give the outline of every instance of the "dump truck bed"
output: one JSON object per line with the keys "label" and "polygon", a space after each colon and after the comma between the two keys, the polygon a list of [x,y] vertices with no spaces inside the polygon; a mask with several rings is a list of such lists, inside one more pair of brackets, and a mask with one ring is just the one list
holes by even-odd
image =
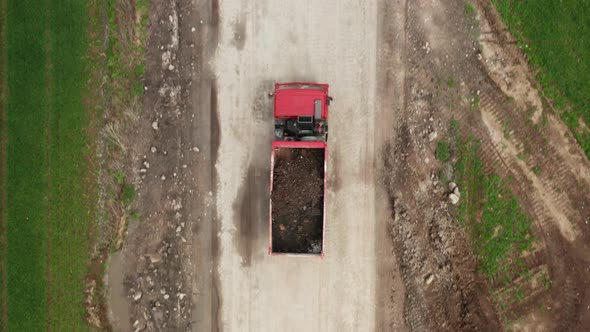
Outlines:
{"label": "dump truck bed", "polygon": [[274,255],[284,254],[301,255],[323,255],[324,249],[326,170],[327,147],[325,142],[274,141],[272,145],[271,166],[271,196],[269,230],[269,254]]}

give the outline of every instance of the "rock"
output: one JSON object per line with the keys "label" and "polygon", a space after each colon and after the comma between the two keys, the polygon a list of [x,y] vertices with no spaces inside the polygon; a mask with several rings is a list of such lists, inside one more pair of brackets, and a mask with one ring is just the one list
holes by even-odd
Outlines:
{"label": "rock", "polygon": [[166,176],[165,175],[161,175],[161,179],[162,181],[166,180]]}
{"label": "rock", "polygon": [[434,277],[435,278],[433,274],[428,274],[425,278],[425,282],[428,286],[430,284],[434,281]]}
{"label": "rock", "polygon": [[163,296],[165,300],[168,300],[170,296],[168,295],[170,294],[164,294],[164,296]]}
{"label": "rock", "polygon": [[180,300],[183,300],[186,296],[186,294],[184,293],[178,293],[177,295]]}
{"label": "rock", "polygon": [[175,69],[175,66],[171,64],[168,66],[169,71],[170,70],[171,71]]}
{"label": "rock", "polygon": [[457,186],[455,182],[449,182],[448,187],[449,187],[449,191],[453,192],[454,190]]}
{"label": "rock", "polygon": [[147,169],[146,168],[142,168],[138,171],[141,173],[146,173],[147,171]]}
{"label": "rock", "polygon": [[150,165],[149,162],[145,161],[144,160],[143,164],[147,170],[148,168],[149,170]]}
{"label": "rock", "polygon": [[152,123],[152,127],[154,130],[158,130],[159,126],[157,121],[153,121]]}
{"label": "rock", "polygon": [[200,151],[198,147],[197,148],[196,146],[192,148],[192,151],[197,152],[199,152]]}
{"label": "rock", "polygon": [[450,196],[448,196],[452,204],[455,205],[459,202],[459,196],[455,195],[457,194],[452,193],[450,194],[448,195]]}
{"label": "rock", "polygon": [[434,132],[431,132],[428,136],[429,141],[431,142],[437,138],[438,136],[437,132],[436,131],[432,131]]}
{"label": "rock", "polygon": [[154,146],[153,145],[150,149],[150,150],[152,153],[156,153],[157,152],[157,148]]}
{"label": "rock", "polygon": [[140,291],[136,293],[133,296],[133,300],[136,301],[140,300],[142,296],[142,292]]}
{"label": "rock", "polygon": [[454,194],[458,197],[460,198],[461,195],[460,194],[458,186],[456,186],[453,190],[453,194]]}
{"label": "rock", "polygon": [[175,229],[176,233],[178,233],[183,229],[181,228],[183,227],[179,226]]}

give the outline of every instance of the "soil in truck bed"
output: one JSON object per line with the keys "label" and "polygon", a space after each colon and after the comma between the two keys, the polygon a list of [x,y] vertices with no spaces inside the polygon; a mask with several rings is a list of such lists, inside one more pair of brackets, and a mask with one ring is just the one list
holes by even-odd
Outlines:
{"label": "soil in truck bed", "polygon": [[287,253],[299,253],[318,254],[322,252],[324,188],[324,149],[310,148],[276,148],[275,153],[272,199],[272,252]]}

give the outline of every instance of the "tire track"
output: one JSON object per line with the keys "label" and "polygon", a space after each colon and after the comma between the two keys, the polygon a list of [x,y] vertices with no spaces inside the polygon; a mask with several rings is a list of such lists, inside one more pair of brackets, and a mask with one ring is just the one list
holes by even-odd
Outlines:
{"label": "tire track", "polygon": [[[531,256],[525,258],[524,266],[529,268],[547,264],[556,278],[567,273],[566,266],[572,262],[563,253],[564,240],[551,213],[528,177],[522,172],[514,156],[508,155],[502,147],[497,145],[479,126],[471,126],[472,128],[466,129],[464,134],[473,133],[480,141],[480,157],[484,163],[487,172],[494,172],[504,178],[513,178],[511,182],[516,195],[521,198],[521,202],[532,211],[538,230],[538,236],[545,244],[545,249],[536,252]],[[480,112],[486,112],[492,115],[493,120],[501,124],[509,120],[513,121],[518,127],[522,126],[525,112],[519,111],[507,112],[503,104],[501,95],[483,91],[480,101]],[[579,292],[570,276],[566,280],[552,286],[562,290],[556,295],[558,300],[564,303],[558,314],[564,328],[568,326],[569,322],[575,319],[579,302]],[[511,140],[520,139],[515,145],[520,149],[528,142],[538,149],[547,147],[540,143],[541,136],[528,128],[522,131],[511,130]],[[556,159],[550,151],[540,155],[537,150],[531,150],[536,152],[532,155],[539,164],[553,165]],[[572,210],[568,198],[551,195],[550,197],[570,218]],[[560,169],[554,178],[558,181],[566,180],[568,184],[577,185],[572,183],[570,174],[566,171]],[[469,116],[474,123],[474,117],[463,112],[460,120],[466,120]],[[497,288],[500,280],[495,280],[492,287]],[[542,183],[547,185],[547,179]],[[546,293],[547,289],[540,292]]]}
{"label": "tire track", "polygon": [[[572,208],[572,204],[568,195],[557,190],[562,186],[571,190],[578,191],[579,185],[573,178],[571,172],[566,170],[562,167],[555,167],[561,164],[556,157],[557,153],[552,147],[545,143],[542,136],[531,126],[527,124],[528,120],[526,112],[516,109],[508,112],[506,107],[498,107],[500,101],[484,94],[481,99],[481,111],[492,115],[493,120],[497,123],[504,126],[510,123],[516,123],[518,127],[523,127],[523,130],[512,130],[510,135],[505,135],[514,146],[524,146],[528,144],[528,149],[531,154],[529,160],[523,160],[533,174],[525,175],[525,172],[512,172],[512,177],[518,177],[519,183],[528,183],[534,193],[539,189],[532,184],[536,177],[549,197],[542,199],[537,195],[533,195],[535,200],[549,201],[571,222],[577,220],[581,222],[582,217],[578,211]],[[497,146],[498,143],[492,143],[493,147],[510,166],[509,169],[517,169],[522,168],[516,160],[515,156],[510,156],[502,146]],[[546,171],[551,168],[552,172],[535,172],[543,166]],[[519,150],[520,155],[529,153],[525,150]],[[552,215],[550,210],[545,207],[545,213]],[[584,198],[589,196],[580,193]]]}

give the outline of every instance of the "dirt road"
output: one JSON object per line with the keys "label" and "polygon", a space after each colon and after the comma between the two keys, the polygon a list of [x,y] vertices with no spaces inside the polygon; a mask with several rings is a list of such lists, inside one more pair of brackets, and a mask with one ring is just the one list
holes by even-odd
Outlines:
{"label": "dirt road", "polygon": [[[382,250],[390,244],[384,237],[387,222],[386,209],[375,210],[377,205],[385,206],[384,198],[376,193],[376,155],[380,146],[376,133],[387,128],[376,105],[378,45],[378,6],[377,2],[339,1],[311,1],[285,2],[252,0],[243,2],[223,1],[219,9],[221,20],[220,37],[214,68],[217,79],[219,128],[221,137],[216,168],[218,178],[216,195],[220,250],[217,271],[220,305],[217,326],[225,331],[370,331],[375,329],[377,272],[380,266],[376,248]],[[331,107],[329,153],[326,240],[326,256],[322,259],[267,256],[270,141],[272,137],[272,100],[267,97],[274,81],[313,81],[329,83],[334,101]],[[387,291],[379,294],[388,299]]]}
{"label": "dirt road", "polygon": [[[544,108],[549,120],[547,132],[535,128],[525,112],[513,112],[514,105],[527,105],[535,94],[527,76],[506,65],[519,57],[488,48],[496,30],[477,26],[485,20],[462,1],[368,1],[176,0],[151,6],[143,114],[132,137],[130,169],[139,190],[136,207],[142,216],[140,222],[130,222],[121,258],[112,259],[109,275],[113,326],[120,330],[279,331],[498,331],[504,326],[538,326],[538,316],[549,330],[565,330],[572,326],[586,326],[588,298],[586,276],[588,201],[588,162],[573,143],[560,150],[565,135],[552,111]],[[267,95],[277,80],[329,82],[334,101],[331,106],[325,258],[319,259],[267,256],[270,149],[272,134],[272,100]],[[481,157],[489,171],[517,179],[512,188],[535,221],[541,245],[526,261],[527,267],[548,275],[550,281],[508,307],[510,316],[498,311],[493,299],[505,289],[479,275],[464,229],[456,222],[456,210],[447,197],[447,184],[438,177],[454,171],[443,171],[435,156],[438,141],[446,136],[451,119],[483,143]],[[516,147],[531,158],[523,161]],[[567,266],[579,266],[574,274]]]}

